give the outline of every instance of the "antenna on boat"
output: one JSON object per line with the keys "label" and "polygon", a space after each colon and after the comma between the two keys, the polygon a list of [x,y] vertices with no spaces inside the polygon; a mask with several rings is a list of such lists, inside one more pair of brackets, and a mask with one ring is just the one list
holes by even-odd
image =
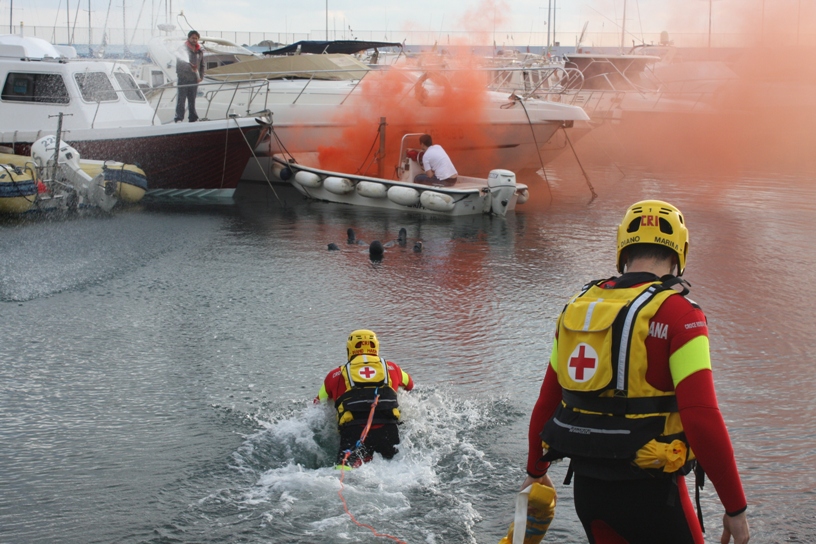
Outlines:
{"label": "antenna on boat", "polygon": [[586,21],[584,25],[581,33],[577,40],[576,45],[576,52],[580,52],[579,50],[581,46],[581,44],[585,36],[589,21]]}

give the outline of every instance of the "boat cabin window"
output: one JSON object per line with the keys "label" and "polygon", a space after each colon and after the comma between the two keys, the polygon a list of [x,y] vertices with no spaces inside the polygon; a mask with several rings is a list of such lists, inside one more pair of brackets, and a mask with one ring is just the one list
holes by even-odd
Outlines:
{"label": "boat cabin window", "polygon": [[130,74],[122,72],[114,72],[114,76],[123,92],[126,99],[133,102],[146,102],[144,96],[135,81]]}
{"label": "boat cabin window", "polygon": [[229,54],[223,54],[221,55],[208,55],[205,61],[205,69],[207,70],[219,67],[228,65],[233,64],[238,60],[235,55]]}
{"label": "boat cabin window", "polygon": [[62,104],[67,104],[71,101],[69,94],[61,75],[57,74],[17,73],[11,72],[7,77],[2,90],[2,100],[27,102]]}
{"label": "boat cabin window", "polygon": [[161,86],[165,84],[165,80],[163,72],[159,70],[153,70],[150,72],[151,76],[151,87],[157,87]]}
{"label": "boat cabin window", "polygon": [[106,73],[102,72],[84,72],[78,73],[74,76],[82,96],[85,101],[92,102],[117,101],[117,94],[111,82]]}

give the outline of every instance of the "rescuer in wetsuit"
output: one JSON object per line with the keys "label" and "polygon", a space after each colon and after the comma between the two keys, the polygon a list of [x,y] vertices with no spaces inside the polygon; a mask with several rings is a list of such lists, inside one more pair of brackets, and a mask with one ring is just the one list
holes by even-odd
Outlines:
{"label": "rescuer in wetsuit", "polygon": [[683,476],[698,463],[712,481],[725,511],[721,542],[748,543],[749,537],[745,498],[728,432],[717,404],[710,361],[707,321],[700,307],[685,297],[688,285],[678,278],[684,271],[688,249],[688,233],[683,215],[673,205],[659,201],[644,201],[631,205],[617,231],[617,266],[621,276],[589,283],[568,302],[559,318],[550,362],[529,424],[526,486],[535,481],[552,486],[547,473],[551,459],[570,458],[567,481],[574,475],[574,503],[590,543],[639,544],[704,543],[700,522],[695,514]]}
{"label": "rescuer in wetsuit", "polygon": [[[367,330],[355,330],[349,336],[347,342],[347,362],[328,373],[315,401],[335,400],[341,442],[337,462],[351,468],[370,461],[374,453],[379,453],[386,459],[391,459],[398,451],[396,446],[400,441],[398,426],[400,415],[396,391],[401,387],[409,392],[415,385],[410,376],[395,363],[387,361],[379,356],[379,342],[374,332]],[[363,443],[357,445],[368,419],[376,397],[377,401],[370,430]],[[352,452],[346,460],[346,451]]]}

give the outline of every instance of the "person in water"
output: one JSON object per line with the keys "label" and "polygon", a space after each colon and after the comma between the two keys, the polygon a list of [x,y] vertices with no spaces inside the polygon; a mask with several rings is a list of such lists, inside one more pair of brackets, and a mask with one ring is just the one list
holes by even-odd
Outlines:
{"label": "person in water", "polygon": [[423,134],[419,139],[420,146],[423,152],[422,159],[422,164],[425,172],[416,176],[414,180],[416,183],[436,185],[452,186],[456,183],[458,174],[451,160],[443,148],[439,145],[433,144],[432,137],[428,134]]}
{"label": "person in water", "polygon": [[558,319],[552,354],[529,424],[527,474],[523,488],[535,481],[551,487],[547,472],[550,461],[570,457],[565,484],[574,476],[574,506],[591,544],[703,543],[702,520],[695,515],[683,475],[694,469],[702,486],[703,468],[712,482],[724,508],[722,542],[748,543],[749,528],[746,516],[747,505],[728,432],[717,403],[710,359],[707,321],[702,309],[686,297],[688,284],[679,278],[684,272],[688,251],[688,231],[682,213],[671,204],[651,199],[630,206],[617,230],[617,277],[590,282],[568,302]]}
{"label": "person in water", "polygon": [[[409,392],[415,386],[412,378],[396,364],[379,356],[379,342],[373,330],[359,329],[351,332],[347,340],[347,362],[329,372],[314,402],[334,400],[340,436],[340,446],[338,454],[338,464],[353,467],[371,460],[374,453],[380,453],[384,459],[391,459],[398,451],[396,446],[400,441],[398,426],[400,415],[396,392],[401,388]],[[362,444],[358,443],[369,418],[376,398],[371,429]]]}

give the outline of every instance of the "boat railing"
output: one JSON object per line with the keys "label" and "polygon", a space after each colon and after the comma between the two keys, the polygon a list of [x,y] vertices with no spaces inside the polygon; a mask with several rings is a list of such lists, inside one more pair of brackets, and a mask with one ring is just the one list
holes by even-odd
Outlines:
{"label": "boat railing", "polygon": [[[303,78],[304,70],[293,71],[232,73],[222,79],[208,78],[199,83],[182,85],[170,83],[152,88],[146,92],[150,101],[154,103],[154,124],[162,107],[174,107],[173,101],[179,88],[195,86],[203,90],[203,97],[208,104],[200,117],[207,118],[217,98],[229,97],[226,108],[227,117],[237,115],[231,110],[239,93],[243,94],[246,101],[246,115],[269,110],[269,97],[272,92],[270,81],[305,82],[290,104],[294,105],[299,101],[309,87],[316,81],[348,82],[352,84],[339,104],[344,103],[357,88],[367,73],[359,68],[352,69],[326,70],[309,71],[309,78]],[[328,79],[326,75],[346,73],[362,73],[362,77],[351,79]],[[165,100],[166,93],[170,98]]]}
{"label": "boat railing", "polygon": [[579,70],[576,74],[559,64],[545,65],[521,65],[485,68],[491,75],[491,82],[489,87],[494,90],[511,91],[524,98],[536,97],[542,95],[557,94],[563,92],[575,78],[583,78]]}

